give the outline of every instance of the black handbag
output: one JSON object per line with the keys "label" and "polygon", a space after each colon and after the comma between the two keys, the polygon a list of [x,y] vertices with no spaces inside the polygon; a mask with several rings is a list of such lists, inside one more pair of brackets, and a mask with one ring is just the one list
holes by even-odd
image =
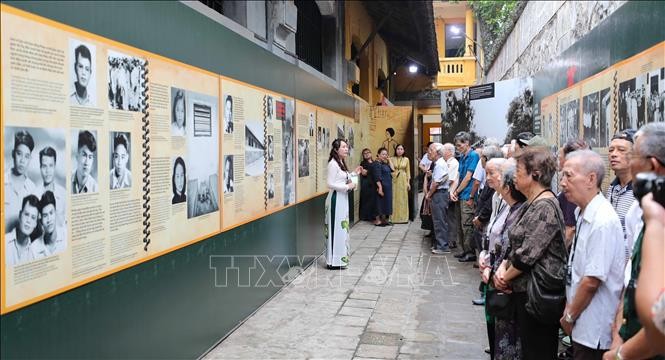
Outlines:
{"label": "black handbag", "polygon": [[513,319],[514,317],[515,306],[511,295],[490,287],[488,287],[486,294],[486,310],[489,315],[497,318],[504,319]]}
{"label": "black handbag", "polygon": [[[525,307],[527,312],[542,323],[553,324],[558,324],[566,305],[566,273],[567,271],[566,260],[552,253],[547,253],[542,257],[549,256],[553,256],[561,265],[554,269],[548,269],[543,264],[543,258],[539,259],[534,265],[530,271],[529,280],[527,284],[527,302]],[[566,253],[564,240],[563,237],[565,233],[562,227],[560,233],[562,238],[558,245],[563,247],[563,251],[556,252],[556,254]],[[560,224],[562,223],[556,208],[555,211],[556,217]]]}

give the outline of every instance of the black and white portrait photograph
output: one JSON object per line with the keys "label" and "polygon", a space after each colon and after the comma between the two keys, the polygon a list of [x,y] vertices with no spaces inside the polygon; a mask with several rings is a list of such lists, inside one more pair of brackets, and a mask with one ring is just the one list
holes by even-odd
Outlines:
{"label": "black and white portrait photograph", "polygon": [[304,177],[309,176],[309,139],[298,139],[298,177]]}
{"label": "black and white portrait photograph", "polygon": [[308,114],[309,130],[309,136],[312,137],[315,135],[315,131],[316,127],[315,122],[315,115],[314,113],[310,113]]}
{"label": "black and white portrait photograph", "polygon": [[355,146],[355,136],[354,131],[352,126],[349,126],[348,129],[348,136],[347,138],[349,150],[349,155],[350,157],[352,153]]}
{"label": "black and white portrait photograph", "polygon": [[266,94],[265,99],[265,114],[266,120],[273,120],[274,114],[274,101],[272,96]]}
{"label": "black and white portrait photograph", "polygon": [[143,110],[145,91],[144,75],[145,67],[145,60],[140,58],[129,56],[124,54],[109,50],[108,55],[109,76],[108,85],[108,95],[109,105],[111,109],[122,110],[137,112]]}
{"label": "black and white portrait photograph", "polygon": [[265,149],[264,136],[265,130],[261,122],[255,121],[247,121],[245,125],[245,176],[262,176],[265,171],[265,163],[264,159]]}
{"label": "black and white portrait photograph", "polygon": [[268,135],[267,138],[267,160],[270,161],[274,161],[274,146],[273,135]]}
{"label": "black and white portrait photograph", "polygon": [[224,123],[223,124],[224,134],[232,134],[234,130],[233,115],[233,97],[230,95],[225,96],[223,114]]}
{"label": "black and white portrait photograph", "polygon": [[186,192],[187,178],[186,165],[185,160],[179,156],[173,159],[172,174],[172,191],[173,195],[172,200],[172,204],[177,204],[186,202],[187,198]]}
{"label": "black and white portrait photograph", "polygon": [[132,184],[131,163],[131,134],[128,132],[110,132],[109,147],[110,160],[109,158],[110,169],[109,182],[111,190],[130,188]]}
{"label": "black and white portrait photograph", "polygon": [[219,171],[219,131],[218,108],[218,98],[186,90],[186,112],[185,117],[192,120],[185,134],[187,153],[187,179],[186,186],[188,219],[219,211],[218,177]]}
{"label": "black and white portrait photograph", "polygon": [[[283,205],[288,205],[295,202],[295,177],[294,138],[293,115],[294,117],[294,104],[292,100],[285,101],[276,101],[276,115],[277,119],[281,118],[280,114],[283,114],[282,129],[282,150],[283,168],[284,200]],[[282,111],[280,112],[280,107]]]}
{"label": "black and white portrait photograph", "polygon": [[317,145],[317,150],[321,150],[322,148],[323,132],[323,128],[320,126],[318,126],[317,129],[317,137],[316,141]]}
{"label": "black and white portrait photograph", "polygon": [[4,131],[4,170],[5,182],[4,187],[5,245],[5,262],[12,266],[26,263],[62,252],[67,246],[66,217],[67,197],[65,187],[66,182],[65,145],[65,131],[61,129],[21,127],[7,127]]}
{"label": "black and white portrait photograph", "polygon": [[275,183],[274,174],[272,173],[270,173],[268,177],[267,184],[267,191],[268,199],[273,199],[275,195]]}
{"label": "black and white portrait photograph", "polygon": [[70,88],[69,91],[70,105],[97,107],[96,78],[95,73],[96,69],[92,66],[96,63],[96,47],[92,44],[81,42],[75,39],[69,39]]}
{"label": "black and white portrait photograph", "polygon": [[171,136],[177,136],[182,137],[186,135],[187,125],[187,115],[186,117],[187,108],[186,103],[187,103],[185,90],[172,87],[171,90]]}
{"label": "black and white portrait photograph", "polygon": [[77,194],[96,193],[99,191],[98,186],[98,180],[97,131],[95,130],[73,129],[71,133],[71,145],[72,152],[71,157],[74,170],[71,176],[71,188],[72,194]]}
{"label": "black and white portrait photograph", "polygon": [[224,156],[223,175],[223,191],[226,195],[234,192],[234,167],[233,165],[234,157],[235,156],[231,155]]}
{"label": "black and white portrait photograph", "polygon": [[652,71],[647,74],[647,80],[648,84],[647,88],[648,92],[647,97],[647,122],[661,122],[665,121],[665,68],[660,68],[660,69]]}
{"label": "black and white portrait photograph", "polygon": [[582,102],[582,111],[583,135],[584,139],[591,147],[595,148],[600,146],[600,130],[601,126],[600,121],[600,105],[599,92],[594,92],[583,97]]}

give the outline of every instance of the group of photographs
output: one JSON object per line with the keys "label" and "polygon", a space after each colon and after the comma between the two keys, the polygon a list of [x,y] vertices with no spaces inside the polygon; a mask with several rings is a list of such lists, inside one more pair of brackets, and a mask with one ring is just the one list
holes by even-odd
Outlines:
{"label": "group of photographs", "polygon": [[193,218],[219,211],[218,194],[218,158],[216,152],[209,149],[219,149],[217,98],[176,87],[171,87],[171,134],[172,138],[184,139],[185,149],[179,150],[177,155],[172,156],[172,205],[185,203],[187,207],[187,219]]}
{"label": "group of photographs", "polygon": [[[9,126],[5,128],[5,140],[4,159],[6,164],[4,198],[6,241],[6,259],[8,264],[16,265],[59,253],[67,247],[66,212],[69,196],[99,193],[98,140],[98,130],[72,129],[69,135],[70,154],[66,153],[67,136],[64,129],[49,128],[15,127]],[[108,133],[109,149],[108,187],[111,191],[131,188],[132,184],[131,161],[131,133],[112,131]],[[70,174],[66,172],[68,160],[73,170]]]}

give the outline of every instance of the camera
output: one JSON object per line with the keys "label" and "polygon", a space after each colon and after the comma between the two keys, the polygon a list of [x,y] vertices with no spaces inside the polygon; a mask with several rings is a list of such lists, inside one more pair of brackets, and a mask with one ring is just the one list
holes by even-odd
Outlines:
{"label": "camera", "polygon": [[659,176],[652,172],[645,173],[638,173],[633,184],[633,193],[638,200],[641,200],[643,196],[650,192],[653,194],[654,201],[658,202],[661,206],[665,207],[665,176]]}

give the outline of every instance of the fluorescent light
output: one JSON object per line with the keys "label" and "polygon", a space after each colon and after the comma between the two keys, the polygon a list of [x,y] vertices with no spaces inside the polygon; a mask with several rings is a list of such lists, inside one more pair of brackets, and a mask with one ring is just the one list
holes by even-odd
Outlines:
{"label": "fluorescent light", "polygon": [[408,69],[410,73],[416,73],[418,70],[418,66],[416,65],[410,65]]}
{"label": "fluorescent light", "polygon": [[452,33],[457,35],[460,34],[460,28],[454,25],[453,24],[450,29]]}

